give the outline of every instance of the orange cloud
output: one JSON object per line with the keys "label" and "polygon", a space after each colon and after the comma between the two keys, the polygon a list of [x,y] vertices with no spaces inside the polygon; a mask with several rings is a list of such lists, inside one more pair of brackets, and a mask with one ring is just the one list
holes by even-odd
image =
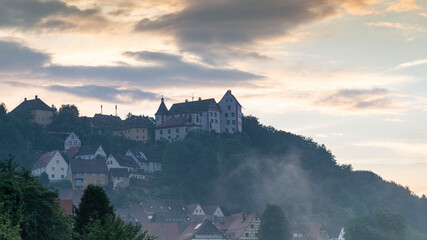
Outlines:
{"label": "orange cloud", "polygon": [[368,26],[383,27],[395,28],[396,29],[407,30],[424,31],[424,30],[422,27],[413,25],[404,24],[396,22],[375,22],[377,23],[370,22],[372,23],[367,23]]}
{"label": "orange cloud", "polygon": [[362,15],[377,14],[377,12],[373,9],[368,6],[376,5],[382,2],[379,0],[361,0],[363,1],[357,0],[346,0],[348,1],[343,1],[342,6],[347,13],[354,15]]}
{"label": "orange cloud", "polygon": [[387,8],[386,11],[391,12],[404,12],[409,11],[423,9],[414,1],[416,0],[401,0],[399,1],[394,3]]}

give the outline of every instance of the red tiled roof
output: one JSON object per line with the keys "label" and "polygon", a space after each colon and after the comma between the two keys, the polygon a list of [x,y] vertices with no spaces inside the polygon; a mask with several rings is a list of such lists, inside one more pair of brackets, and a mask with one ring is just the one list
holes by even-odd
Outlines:
{"label": "red tiled roof", "polygon": [[170,222],[168,223],[143,223],[142,226],[142,231],[147,231],[150,236],[157,236],[156,240],[178,240],[179,238],[178,222]]}
{"label": "red tiled roof", "polygon": [[188,203],[187,208],[189,212],[189,214],[193,214],[195,210],[199,205],[200,207],[200,204],[196,204],[198,203],[194,204],[189,204]]}
{"label": "red tiled roof", "polygon": [[159,126],[157,127],[159,128],[163,128],[177,126],[181,126],[186,124],[187,120],[187,118],[185,117],[179,117],[177,118],[171,118],[167,120]]}
{"label": "red tiled roof", "polygon": [[252,219],[257,215],[255,214],[246,214],[244,218],[244,221],[242,221],[243,215],[244,213],[236,213],[238,214],[233,214],[232,217],[234,217],[234,220],[229,227],[226,233],[227,236],[231,236],[231,239],[237,239],[241,237],[244,233],[252,221]]}
{"label": "red tiled roof", "polygon": [[64,200],[59,200],[60,204],[60,206],[64,211],[65,213],[69,215],[73,214],[73,200],[71,199],[68,199]]}
{"label": "red tiled roof", "polygon": [[70,148],[66,151],[66,154],[71,158],[73,158],[75,156],[79,149],[79,147],[72,147]]}
{"label": "red tiled roof", "polygon": [[34,165],[32,169],[33,170],[44,167],[46,167],[49,163],[55,154],[56,154],[57,150],[51,152],[49,152],[42,155]]}

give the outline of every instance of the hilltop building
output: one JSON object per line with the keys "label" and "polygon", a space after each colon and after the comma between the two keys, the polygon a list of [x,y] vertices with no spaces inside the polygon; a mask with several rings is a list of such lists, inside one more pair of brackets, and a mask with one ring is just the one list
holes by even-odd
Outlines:
{"label": "hilltop building", "polygon": [[33,121],[38,124],[45,126],[51,123],[54,110],[45,103],[44,103],[36,94],[35,99],[29,100],[28,101],[26,97],[23,102],[10,112],[12,114],[20,112],[28,112],[31,114],[32,118]]}
{"label": "hilltop building", "polygon": [[155,116],[156,121],[155,140],[165,140],[170,141],[185,138],[189,131],[199,130],[214,131],[218,133],[226,132],[231,133],[242,132],[242,107],[235,97],[231,93],[229,89],[218,104],[213,98],[204,100],[200,98],[195,101],[187,101],[173,104],[169,110],[167,108],[164,102],[164,98],[161,98],[161,102]]}
{"label": "hilltop building", "polygon": [[68,176],[71,181],[73,189],[85,189],[89,184],[103,186],[108,184],[108,169],[105,160],[99,159],[71,159],[68,170]]}
{"label": "hilltop building", "polygon": [[78,150],[76,154],[75,153],[74,158],[81,159],[87,159],[104,158],[104,160],[107,156],[104,150],[101,145],[90,145],[88,146],[81,146]]}

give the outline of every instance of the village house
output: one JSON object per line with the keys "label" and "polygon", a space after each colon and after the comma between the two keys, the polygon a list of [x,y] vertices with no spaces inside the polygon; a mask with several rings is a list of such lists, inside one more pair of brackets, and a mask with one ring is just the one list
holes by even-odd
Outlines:
{"label": "village house", "polygon": [[145,151],[145,154],[142,150],[134,149],[129,149],[125,154],[125,156],[132,157],[139,166],[142,169],[146,172],[151,173],[159,171],[162,171],[162,165],[160,162],[156,161],[156,156],[153,152],[149,151]]}
{"label": "village house", "polygon": [[130,172],[125,168],[110,168],[109,171],[109,180],[112,185],[113,189],[122,188],[124,188],[129,186],[130,178]]}
{"label": "village house", "polygon": [[54,110],[45,103],[44,103],[36,94],[35,99],[29,100],[28,101],[26,97],[23,102],[10,112],[13,114],[20,112],[26,112],[30,113],[32,117],[32,121],[40,125],[45,126],[51,123]]}
{"label": "village house", "polygon": [[137,116],[131,116],[131,117],[123,121],[122,120],[122,124],[120,128],[113,131],[113,134],[117,136],[121,136],[127,139],[144,142],[145,144],[149,139],[149,131],[150,125],[154,125],[152,121],[155,121],[147,117]]}
{"label": "village house", "polygon": [[64,144],[64,150],[66,151],[70,149],[71,148],[77,148],[77,149],[81,147],[81,142],[77,135],[73,132],[65,139]]}
{"label": "village house", "polygon": [[111,155],[107,158],[106,162],[108,169],[117,168],[123,168],[130,172],[135,172],[140,168],[136,161],[131,157],[123,155],[117,154],[109,154]]}
{"label": "village house", "polygon": [[200,204],[196,203],[197,204],[188,204],[187,206],[188,212],[189,210],[190,215],[199,215],[201,216],[206,215],[202,208]]}
{"label": "village house", "polygon": [[115,130],[120,129],[122,121],[120,117],[118,116],[109,115],[99,114],[95,114],[93,118],[88,118],[88,119],[90,122],[90,126],[101,131],[105,129],[110,129]]}
{"label": "village house", "polygon": [[224,217],[224,215],[220,207],[221,206],[215,205],[209,205],[207,206],[203,206],[202,208],[205,214],[205,215],[209,216],[218,217]]}
{"label": "village house", "polygon": [[188,226],[180,235],[179,240],[226,240],[222,233],[208,220],[202,220],[204,221],[195,222],[191,222]]}
{"label": "village house", "polygon": [[73,189],[78,189],[82,188],[84,189],[90,184],[102,186],[108,184],[108,169],[105,160],[99,159],[71,159],[69,164],[68,175],[71,181]]}
{"label": "village house", "polygon": [[225,235],[227,239],[234,240],[258,240],[258,233],[261,221],[258,215],[256,214],[236,213],[238,214],[233,214],[234,220],[229,227]]}
{"label": "village house", "polygon": [[41,156],[34,165],[31,172],[33,176],[39,176],[43,173],[46,173],[48,176],[50,181],[57,181],[67,179],[68,164],[58,150],[46,153]]}
{"label": "village house", "polygon": [[78,150],[76,154],[75,153],[74,158],[83,159],[90,159],[101,158],[105,159],[107,156],[104,150],[101,145],[92,145],[90,146],[81,146]]}

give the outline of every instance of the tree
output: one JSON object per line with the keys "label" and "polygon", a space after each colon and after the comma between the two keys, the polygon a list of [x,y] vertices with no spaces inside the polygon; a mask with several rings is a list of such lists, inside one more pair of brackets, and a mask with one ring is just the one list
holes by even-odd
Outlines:
{"label": "tree", "polygon": [[43,172],[39,177],[40,182],[45,186],[47,187],[48,185],[49,187],[50,181],[48,174],[45,172]]}
{"label": "tree", "polygon": [[2,205],[0,205],[0,240],[21,240],[20,233],[19,235],[20,231],[19,225],[12,225],[11,220],[10,222],[10,217],[8,214],[2,213],[2,209],[3,209]]}
{"label": "tree", "polygon": [[130,223],[126,223],[121,219],[112,215],[108,215],[105,220],[105,222],[103,225],[100,219],[95,220],[91,219],[86,227],[84,227],[83,232],[80,236],[81,240],[129,240],[151,240],[156,239],[147,235],[147,232],[140,234],[140,225]]}
{"label": "tree", "polygon": [[114,209],[109,200],[103,188],[99,186],[89,185],[85,190],[81,199],[78,209],[76,209],[76,222],[75,231],[79,233],[83,233],[83,229],[89,224],[90,220],[100,220],[102,225],[104,224],[107,216],[112,215],[114,216]]}
{"label": "tree", "polygon": [[354,219],[348,224],[346,232],[345,239],[350,240],[356,240],[360,239],[369,240],[401,240],[405,239],[405,236],[407,227],[406,223],[404,219],[401,215],[391,213],[389,210],[381,209],[376,209],[372,215]]}
{"label": "tree", "polygon": [[42,185],[38,179],[30,175],[29,171],[22,169],[18,170],[18,166],[14,161],[12,156],[8,160],[0,162],[0,206],[2,206],[0,213],[7,216],[8,221],[0,221],[1,225],[10,225],[13,235],[18,228],[20,231],[20,235],[23,240],[40,240],[44,239],[59,240],[59,239],[70,240],[72,236],[72,226],[71,219],[63,214],[58,202],[58,192],[50,190]]}
{"label": "tree", "polygon": [[289,224],[282,209],[276,205],[272,205],[268,204],[267,207],[262,215],[261,220],[261,224],[259,232],[259,240],[291,240],[290,228]]}

